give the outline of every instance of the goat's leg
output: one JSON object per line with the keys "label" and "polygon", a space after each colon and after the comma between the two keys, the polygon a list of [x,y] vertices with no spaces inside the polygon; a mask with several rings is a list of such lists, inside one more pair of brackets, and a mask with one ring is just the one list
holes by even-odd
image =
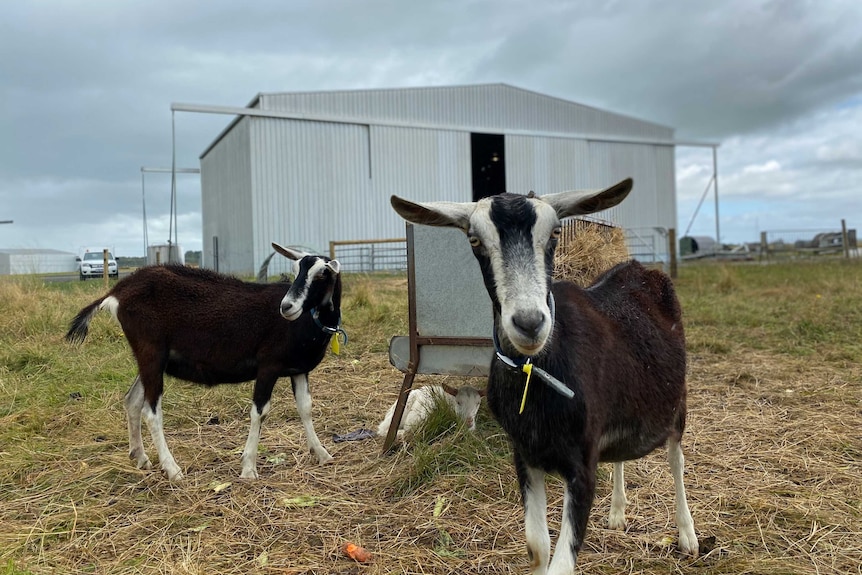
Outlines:
{"label": "goat's leg", "polygon": [[295,398],[298,412],[306,434],[307,444],[310,452],[316,455],[320,464],[324,464],[331,461],[332,457],[321,443],[315,431],[312,420],[311,407],[312,409],[311,398],[309,391],[307,374],[300,374],[291,377],[293,391]]}
{"label": "goat's leg", "polygon": [[262,425],[271,409],[271,398],[273,389],[278,379],[278,373],[259,372],[255,384],[253,394],[253,404],[250,410],[250,425],[249,434],[241,458],[241,478],[248,479],[258,479],[258,474],[256,468],[260,436]]}
{"label": "goat's leg", "polygon": [[672,436],[667,440],[669,463],[673,477],[675,490],[676,521],[679,532],[679,547],[682,552],[697,557],[699,550],[699,544],[694,529],[693,520],[687,502],[683,479],[684,471],[684,458],[679,439]]}
{"label": "goat's leg", "polygon": [[135,460],[138,469],[144,469],[148,470],[152,469],[152,464],[146,454],[143,445],[141,427],[142,413],[145,403],[144,389],[139,375],[136,376],[132,384],[124,398],[124,405],[127,415],[127,419],[129,435],[129,458]]}
{"label": "goat's leg", "polygon": [[622,530],[626,529],[625,508],[628,502],[626,498],[624,476],[624,462],[614,462],[613,467],[612,492],[610,514],[609,512],[608,523],[610,528]]}
{"label": "goat's leg", "polygon": [[516,450],[514,460],[524,508],[527,550],[532,575],[546,575],[550,560],[550,549],[551,545],[547,522],[547,505],[545,485],[545,471],[528,466]]}
{"label": "goat's leg", "polygon": [[259,441],[262,424],[271,409],[271,402],[267,401],[260,409],[255,401],[250,410],[250,428],[248,437],[241,457],[242,469],[240,477],[247,479],[258,479],[258,474],[256,468]]}
{"label": "goat's leg", "polygon": [[569,476],[564,478],[566,482],[566,488],[563,504],[563,514],[560,531],[555,548],[548,575],[574,575],[578,554],[582,545],[586,532],[587,523],[594,496],[596,463],[592,462],[582,465],[576,465]]}
{"label": "goat's leg", "polygon": [[167,445],[163,430],[163,418],[161,402],[161,396],[159,396],[154,405],[148,401],[143,411],[153,442],[157,449],[160,466],[166,473],[170,481],[180,481],[184,478],[181,470],[170,451]]}

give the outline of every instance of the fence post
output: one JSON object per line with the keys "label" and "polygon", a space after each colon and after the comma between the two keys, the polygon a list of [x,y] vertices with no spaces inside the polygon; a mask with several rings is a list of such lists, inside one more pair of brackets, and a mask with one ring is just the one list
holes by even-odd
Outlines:
{"label": "fence post", "polygon": [[668,246],[669,256],[670,276],[672,279],[676,279],[678,274],[677,264],[676,231],[675,227],[668,230]]}
{"label": "fence post", "polygon": [[335,258],[335,242],[331,240],[329,242],[329,254],[330,260],[334,260]]}
{"label": "fence post", "polygon": [[841,219],[842,238],[842,242],[843,252],[845,259],[849,259],[850,255],[849,249],[850,249],[846,223],[845,219]]}
{"label": "fence post", "polygon": [[768,251],[767,232],[763,231],[760,234],[760,260],[762,261],[764,257],[768,260]]}
{"label": "fence post", "polygon": [[106,290],[108,287],[109,270],[108,267],[108,249],[103,249],[103,270],[104,286]]}

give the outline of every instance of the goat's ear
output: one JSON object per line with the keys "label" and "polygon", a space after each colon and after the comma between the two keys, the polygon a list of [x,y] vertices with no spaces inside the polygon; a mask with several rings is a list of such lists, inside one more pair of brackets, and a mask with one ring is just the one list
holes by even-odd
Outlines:
{"label": "goat's ear", "polygon": [[466,232],[469,228],[469,220],[475,208],[475,203],[440,202],[416,203],[405,200],[392,194],[390,201],[393,208],[401,217],[410,222],[423,225],[443,227],[453,227],[461,229]]}
{"label": "goat's ear", "polygon": [[331,261],[327,262],[327,267],[328,267],[334,272],[332,273],[338,274],[340,270],[340,263],[336,260],[329,260]]}
{"label": "goat's ear", "polygon": [[277,252],[291,260],[297,261],[301,259],[307,254],[288,248],[284,247],[274,242],[271,245]]}
{"label": "goat's ear", "polygon": [[568,191],[541,196],[541,200],[550,205],[555,209],[559,218],[570,216],[583,215],[594,213],[616,206],[628,195],[632,188],[634,182],[630,177],[600,191],[591,190]]}
{"label": "goat's ear", "polygon": [[447,384],[443,383],[442,386],[445,392],[450,395],[453,396],[457,396],[458,392],[458,389]]}

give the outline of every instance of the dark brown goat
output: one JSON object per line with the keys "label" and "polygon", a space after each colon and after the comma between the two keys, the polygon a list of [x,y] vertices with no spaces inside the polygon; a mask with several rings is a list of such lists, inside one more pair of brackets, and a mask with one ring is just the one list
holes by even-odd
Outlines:
{"label": "dark brown goat", "polygon": [[[554,254],[561,231],[560,218],[597,212],[620,203],[633,187],[630,179],[599,192],[566,192],[540,197],[502,194],[471,203],[414,203],[392,196],[392,206],[402,217],[414,223],[458,228],[466,233],[480,267],[493,307],[496,354],[491,366],[487,394],[490,409],[512,440],[515,466],[525,510],[527,548],[533,574],[573,574],[594,496],[597,463],[603,461],[614,462],[614,485],[609,523],[614,528],[625,527],[623,461],[640,458],[666,442],[676,491],[676,516],[681,551],[696,556],[699,548],[683,485],[683,455],[680,444],[686,418],[685,343],[680,308],[670,279],[660,272],[647,270],[635,261],[615,266],[585,290],[569,282],[551,282]],[[553,560],[547,523],[545,474],[558,473],[565,482],[563,518]]]}
{"label": "dark brown goat", "polygon": [[338,262],[324,257],[307,255],[273,244],[278,252],[294,261],[295,281],[270,284],[249,283],[207,270],[173,265],[144,267],[117,283],[108,294],[79,311],[65,337],[71,342],[84,341],[91,319],[101,309],[109,310],[120,323],[138,365],[138,374],[124,399],[128,419],[130,456],[142,470],[153,468],[144,450],[141,433],[141,418],[145,418],[158,454],[160,464],[170,480],[177,481],[183,476],[164,439],[161,402],[164,373],[184,380],[209,386],[255,380],[250,430],[242,455],[241,478],[257,478],[256,462],[261,426],[269,411],[271,395],[278,378],[289,376],[310,451],[324,464],[332,459],[316,434],[312,422],[308,375],[322,360],[332,336],[339,337],[341,284]]}

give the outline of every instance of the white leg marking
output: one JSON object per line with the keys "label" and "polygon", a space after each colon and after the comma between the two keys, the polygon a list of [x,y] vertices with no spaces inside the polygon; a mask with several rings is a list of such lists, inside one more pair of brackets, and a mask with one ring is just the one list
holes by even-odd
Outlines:
{"label": "white leg marking", "polygon": [[127,419],[129,435],[129,457],[135,461],[138,469],[152,469],[152,465],[145,452],[142,439],[141,427],[142,411],[144,408],[145,402],[143,385],[138,374],[124,398],[124,405],[127,415]]}
{"label": "white leg marking", "polygon": [[309,392],[307,374],[299,374],[301,375],[291,376],[295,391],[295,396],[298,412],[306,434],[307,444],[310,452],[317,456],[320,464],[324,464],[331,461],[332,457],[322,445],[314,429],[311,414],[311,397]]}
{"label": "white leg marking", "polygon": [[262,413],[258,413],[256,405],[252,404],[250,412],[250,428],[248,437],[241,458],[242,468],[240,477],[247,479],[258,479],[258,474],[256,470],[257,455],[262,423],[270,411],[271,407],[271,402],[267,402],[263,408]]}
{"label": "white leg marking", "polygon": [[609,527],[612,529],[624,530],[626,528],[625,509],[628,502],[626,497],[624,475],[624,462],[615,462],[613,465],[613,487],[610,511],[608,521]]}
{"label": "white leg marking", "polygon": [[163,419],[161,401],[160,397],[157,403],[155,414],[148,404],[144,407],[143,413],[150,431],[153,442],[157,449],[160,466],[166,473],[170,481],[179,481],[183,479],[183,475],[180,468],[176,462],[167,445],[163,430]]}
{"label": "white leg marking", "polygon": [[564,495],[563,508],[563,512],[560,531],[555,548],[554,555],[548,573],[551,575],[570,575],[574,574],[577,557],[573,554],[573,543],[575,543],[575,529],[571,519],[571,509],[572,503],[570,494],[568,488]]}
{"label": "white leg marking", "polygon": [[675,490],[676,520],[679,531],[679,547],[682,552],[697,557],[699,550],[698,541],[695,532],[692,517],[687,503],[685,489],[683,481],[684,469],[684,456],[679,442],[669,437],[668,442],[668,458],[674,482]]}
{"label": "white leg marking", "polygon": [[524,497],[525,519],[525,532],[528,551],[530,558],[532,575],[546,575],[550,560],[550,550],[551,544],[547,524],[547,505],[545,485],[545,475],[544,471],[526,466],[528,477],[528,487],[525,491]]}

